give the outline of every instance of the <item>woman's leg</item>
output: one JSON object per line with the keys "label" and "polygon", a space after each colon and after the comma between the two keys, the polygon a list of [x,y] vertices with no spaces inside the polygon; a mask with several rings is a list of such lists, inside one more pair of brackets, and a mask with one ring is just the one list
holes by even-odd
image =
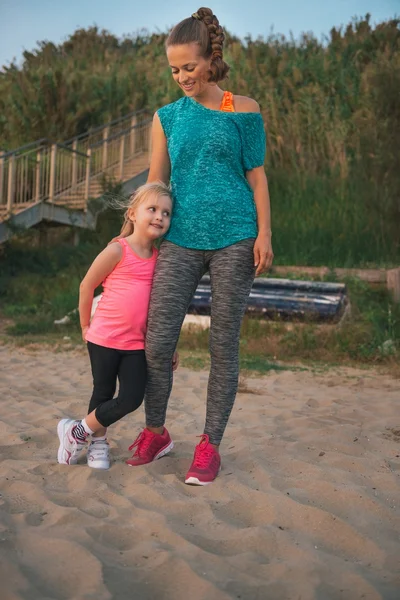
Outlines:
{"label": "woman's leg", "polygon": [[164,424],[167,406],[172,386],[172,360],[184,318],[199,281],[205,271],[204,258],[204,252],[180,247],[164,240],[160,249],[151,296],[146,343],[146,353],[148,376],[145,399],[146,425],[151,429],[161,428]]}
{"label": "woman's leg", "polygon": [[120,354],[120,362],[118,370],[119,389],[118,396],[98,405],[95,411],[95,416],[97,420],[102,426],[107,427],[118,421],[128,414],[139,408],[143,401],[146,382],[146,361],[144,349],[134,351],[118,351]]}
{"label": "woman's leg", "polygon": [[210,443],[218,446],[221,440],[233,406],[237,391],[239,368],[239,348],[240,328],[247,301],[252,285],[255,273],[253,251],[254,239],[246,239],[236,244],[213,252],[209,264],[212,296],[210,342],[211,366],[208,389],[206,422],[204,433],[209,436]]}

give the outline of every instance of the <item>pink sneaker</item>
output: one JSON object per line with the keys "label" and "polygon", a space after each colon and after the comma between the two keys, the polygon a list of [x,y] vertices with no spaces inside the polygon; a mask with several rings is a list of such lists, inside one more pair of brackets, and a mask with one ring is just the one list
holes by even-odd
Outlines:
{"label": "pink sneaker", "polygon": [[202,434],[200,442],[195,449],[193,462],[186,476],[185,483],[187,484],[204,486],[213,482],[217,476],[221,468],[221,459],[217,450],[210,444],[208,435]]}
{"label": "pink sneaker", "polygon": [[125,462],[130,466],[138,466],[146,464],[160,458],[168,453],[174,446],[173,442],[166,428],[164,428],[163,434],[156,434],[145,428],[139,435],[133,444],[128,448],[131,452],[135,447],[136,449],[132,457]]}

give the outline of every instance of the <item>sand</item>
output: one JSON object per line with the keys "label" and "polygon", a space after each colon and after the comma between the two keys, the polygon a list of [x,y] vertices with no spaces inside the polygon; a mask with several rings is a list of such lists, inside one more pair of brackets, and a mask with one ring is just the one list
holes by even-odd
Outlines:
{"label": "sand", "polygon": [[286,371],[247,381],[238,397],[222,447],[223,469],[215,484],[203,488],[186,486],[182,481],[203,423],[207,374],[181,368],[176,375],[167,424],[176,445],[171,455],[139,469],[125,466],[129,447],[143,424],[142,408],[109,430],[113,461],[110,471],[95,471],[87,467],[84,459],[75,467],[57,465],[57,421],[63,416],[83,417],[91,388],[88,360],[84,351],[19,350],[4,346],[0,348],[1,437],[0,462],[0,600],[127,600],[224,600],[229,598],[248,600],[396,600],[400,599],[400,402],[399,381],[368,371],[338,369],[316,373],[309,371]]}

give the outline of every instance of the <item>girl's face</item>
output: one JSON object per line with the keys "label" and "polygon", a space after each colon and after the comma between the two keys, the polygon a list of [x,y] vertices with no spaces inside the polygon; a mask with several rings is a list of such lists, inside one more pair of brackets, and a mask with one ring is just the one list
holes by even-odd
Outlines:
{"label": "girl's face", "polygon": [[211,59],[206,59],[199,55],[200,48],[198,44],[194,43],[169,46],[166,51],[169,64],[171,68],[173,77],[176,82],[184,92],[186,96],[193,97],[200,96],[211,84],[208,82]]}
{"label": "girl's face", "polygon": [[155,240],[162,236],[168,231],[170,224],[172,208],[172,202],[170,196],[151,196],[129,211],[128,216],[134,224],[134,232],[139,233],[148,239]]}

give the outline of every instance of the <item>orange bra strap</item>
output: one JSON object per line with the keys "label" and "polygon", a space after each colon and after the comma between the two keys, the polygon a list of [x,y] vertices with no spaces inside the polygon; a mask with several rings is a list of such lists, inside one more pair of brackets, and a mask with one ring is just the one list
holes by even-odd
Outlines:
{"label": "orange bra strap", "polygon": [[228,91],[225,91],[221,102],[220,109],[221,111],[228,112],[235,112],[233,100],[233,93]]}

